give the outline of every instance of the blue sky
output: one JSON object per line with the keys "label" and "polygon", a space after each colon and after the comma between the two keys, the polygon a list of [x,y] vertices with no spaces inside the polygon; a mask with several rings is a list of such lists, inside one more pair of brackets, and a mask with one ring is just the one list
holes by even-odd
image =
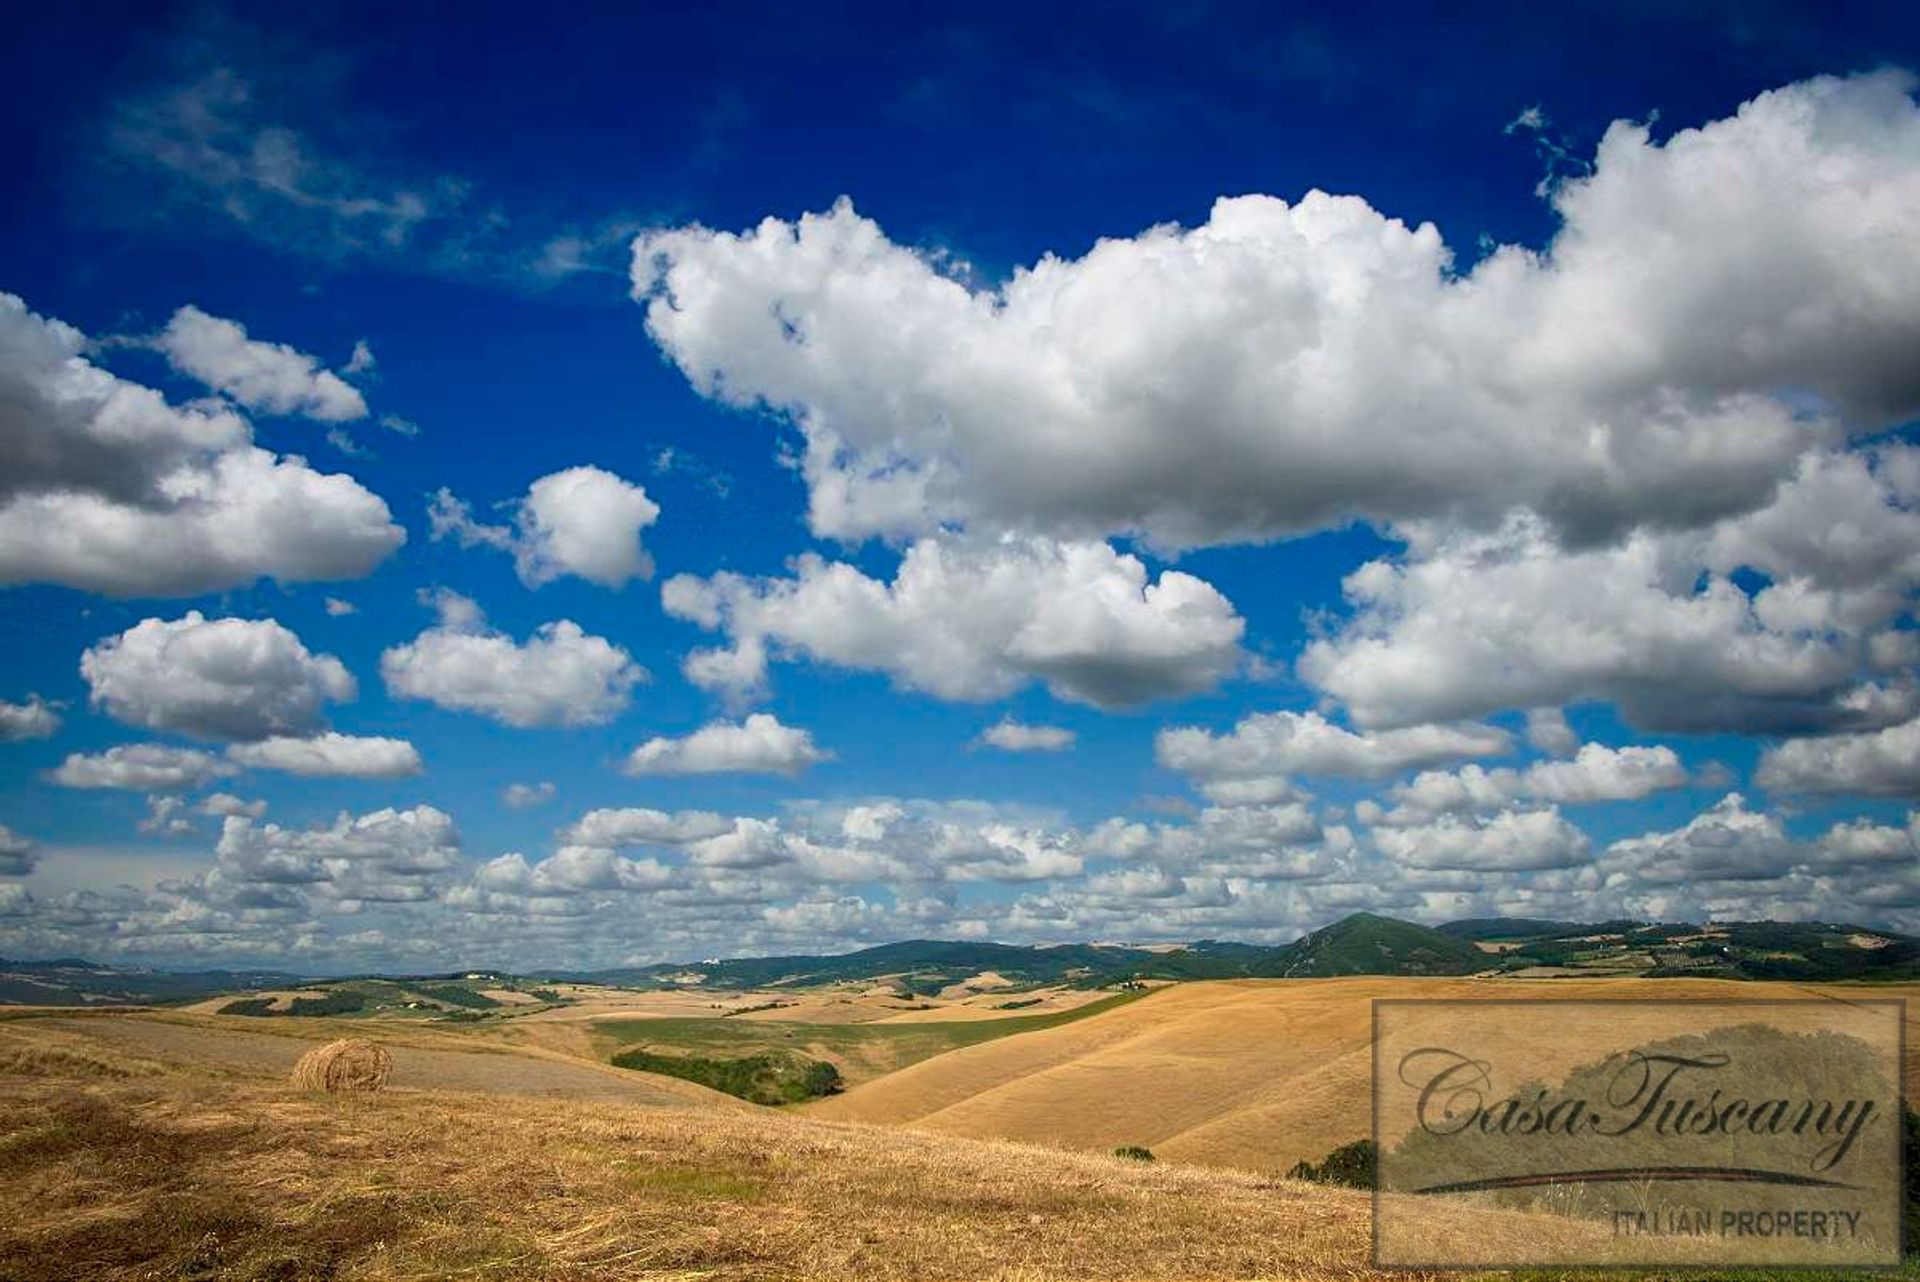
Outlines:
{"label": "blue sky", "polygon": [[12,104],[0,157],[0,442],[15,478],[0,494],[0,954],[265,963],[312,970],[489,963],[527,966],[849,946],[906,936],[1284,940],[1357,906],[1433,921],[1468,915],[1820,916],[1920,929],[1912,800],[1920,790],[1920,699],[1911,608],[1920,577],[1920,455],[1909,451],[1920,327],[1920,24],[1886,6],[1434,11],[988,7],[938,22],[889,6],[724,6],[580,17],[533,27],[504,7],[75,5],[20,21],[0,59]]}

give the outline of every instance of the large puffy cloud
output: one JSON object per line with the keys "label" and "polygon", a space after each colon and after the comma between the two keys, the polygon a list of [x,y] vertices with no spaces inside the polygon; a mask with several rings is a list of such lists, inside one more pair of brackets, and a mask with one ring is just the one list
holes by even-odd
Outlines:
{"label": "large puffy cloud", "polygon": [[155,744],[136,744],[112,747],[98,754],[71,753],[48,777],[62,786],[85,789],[120,789],[153,792],[166,792],[197,788],[217,778],[237,773],[236,767],[207,752]]}
{"label": "large puffy cloud", "polygon": [[423,770],[420,754],[411,743],[403,739],[327,732],[309,737],[277,736],[256,742],[231,745],[226,753],[231,760],[246,767],[285,771],[303,777],[338,777],[392,779],[414,776]]}
{"label": "large puffy cloud", "polygon": [[1816,842],[1815,849],[1822,864],[1841,867],[1868,866],[1898,866],[1910,869],[1920,865],[1920,811],[1909,811],[1904,825],[1897,828],[1864,819],[1836,824]]}
{"label": "large puffy cloud", "polygon": [[627,707],[633,686],[648,677],[625,650],[565,619],[540,626],[523,644],[487,627],[477,608],[457,594],[442,592],[437,599],[442,621],[410,642],[385,650],[380,661],[383,678],[392,692],[451,709],[479,713],[516,727],[595,725],[607,722]]}
{"label": "large puffy cloud", "polygon": [[245,881],[299,885],[329,884],[329,893],[350,899],[420,899],[430,892],[423,878],[452,870],[459,862],[461,838],[451,817],[433,806],[421,805],[405,810],[387,808],[358,816],[342,813],[329,825],[300,830],[236,815],[225,818],[216,853],[219,868],[228,875]]}
{"label": "large puffy cloud", "polygon": [[721,773],[763,773],[795,777],[812,765],[832,758],[832,754],[816,746],[810,731],[785,725],[771,714],[752,714],[740,722],[715,721],[682,738],[654,737],[632,751],[623,766],[625,772],[634,776]]}
{"label": "large puffy cloud", "polygon": [[516,851],[483,863],[474,875],[474,895],[455,901],[484,909],[499,909],[517,898],[524,902],[567,898],[595,892],[660,890],[675,885],[676,872],[655,859],[630,859],[605,848],[566,847],[535,863]]}
{"label": "large puffy cloud", "polygon": [[1324,830],[1311,809],[1301,801],[1281,804],[1207,807],[1189,823],[1140,823],[1111,819],[1093,829],[1086,842],[1088,852],[1122,861],[1129,872],[1165,878],[1179,874],[1207,873],[1286,880],[1307,879],[1327,873],[1329,859],[1351,844],[1346,829]]}
{"label": "large puffy cloud", "polygon": [[1591,848],[1589,838],[1551,806],[1538,810],[1508,810],[1480,819],[1448,814],[1424,824],[1374,829],[1372,838],[1381,851],[1399,863],[1414,868],[1487,872],[1563,868],[1585,861]]}
{"label": "large puffy cloud", "polygon": [[797,559],[792,578],[756,580],[725,572],[703,580],[682,574],[662,585],[667,612],[728,634],[729,648],[697,651],[688,658],[687,675],[697,684],[744,698],[764,688],[769,652],[856,669],[885,672],[901,685],[953,700],[997,699],[1037,679],[1062,698],[1112,708],[1210,688],[1239,664],[1244,623],[1224,596],[1199,578],[1170,569],[1151,583],[1144,563],[1103,543],[1016,539],[985,543],[943,539],[922,539],[908,548],[891,584],[869,577],[851,565],[808,554]]}
{"label": "large puffy cloud", "polygon": [[1466,766],[1455,772],[1426,771],[1389,792],[1397,810],[1382,818],[1394,824],[1420,824],[1437,815],[1493,810],[1524,800],[1574,804],[1631,800],[1684,786],[1690,778],[1677,753],[1664,746],[1632,746],[1616,749],[1589,742],[1572,759],[1541,761],[1522,769]]}
{"label": "large puffy cloud", "polygon": [[355,698],[357,684],[334,656],[311,654],[297,636],[274,620],[208,619],[195,610],[174,621],[150,618],[89,648],[82,656],[81,671],[90,687],[92,704],[128,724],[210,738],[247,740],[312,731],[321,723],[325,703]]}
{"label": "large puffy cloud", "polygon": [[19,296],[0,293],[0,435],[9,465],[0,484],[0,496],[12,500],[23,494],[80,492],[122,502],[149,502],[160,479],[198,458],[246,446],[250,437],[247,423],[228,407],[212,403],[172,407],[158,391],[118,378],[86,360],[87,338],[75,328],[31,312]]}
{"label": "large puffy cloud", "polygon": [[1776,880],[1786,874],[1804,857],[1800,845],[1792,840],[1777,817],[1748,809],[1741,794],[1733,792],[1677,830],[1651,833],[1613,843],[1598,865],[1613,888],[1637,891],[1664,885],[1683,885],[1695,882],[1752,882]]}
{"label": "large puffy cloud", "polygon": [[16,295],[0,294],[0,444],[9,462],[0,484],[0,583],[51,582],[121,596],[194,595],[272,577],[286,582],[352,578],[366,574],[405,540],[384,503],[348,476],[317,473],[298,457],[280,457],[253,446],[247,421],[224,405],[171,406],[157,391],[116,377],[86,359],[86,337],[72,327],[33,314]]}
{"label": "large puffy cloud", "polygon": [[364,418],[369,410],[360,392],[314,358],[286,345],[251,339],[243,326],[190,305],[179,308],[153,343],[177,369],[250,409],[278,415],[301,415],[330,423]]}
{"label": "large puffy cloud", "polygon": [[1771,792],[1795,794],[1831,794],[1920,797],[1920,718],[1872,732],[1798,739],[1767,749],[1754,778],[1757,785]]}
{"label": "large puffy cloud", "polygon": [[655,522],[660,510],[643,489],[613,474],[591,466],[579,466],[538,478],[517,505],[514,525],[488,525],[475,520],[468,505],[444,488],[434,494],[429,510],[433,539],[454,538],[464,546],[489,546],[512,554],[519,579],[532,588],[569,574],[617,590],[635,578],[651,578],[654,562],[641,545],[640,532]]}
{"label": "large puffy cloud", "polygon": [[22,703],[0,701],[0,743],[49,738],[60,729],[63,720],[57,711],[37,694],[32,694]]}
{"label": "large puffy cloud", "polygon": [[1754,98],[1731,117],[1654,142],[1647,126],[1616,122],[1601,141],[1589,174],[1552,190],[1561,229],[1544,253],[1505,245],[1462,272],[1434,227],[1390,220],[1360,199],[1311,192],[1295,204],[1260,195],[1218,201],[1206,224],[1102,241],[1077,261],[1046,257],[996,290],[974,291],[936,257],[899,246],[849,205],[735,235],[693,226],[651,232],[635,241],[633,281],[653,338],[701,393],[733,405],[774,407],[803,430],[812,528],[826,537],[910,536],[952,523],[1085,537],[1139,531],[1168,547],[1276,537],[1349,521],[1454,517],[1492,521],[1517,504],[1542,513],[1560,538],[1584,543],[1638,526],[1687,527],[1761,505],[1807,447],[1897,423],[1920,407],[1920,225],[1905,215],[1920,199],[1920,119],[1903,72],[1801,82]]}
{"label": "large puffy cloud", "polygon": [[1512,747],[1506,732],[1485,725],[1429,725],[1375,732],[1356,732],[1334,724],[1318,713],[1283,712],[1250,714],[1223,736],[1196,726],[1163,729],[1156,737],[1155,752],[1160,765],[1188,774],[1217,800],[1232,802],[1251,801],[1261,792],[1283,794],[1292,775],[1382,778],[1411,768],[1470,757],[1503,754]]}
{"label": "large puffy cloud", "polygon": [[1897,626],[1920,580],[1920,457],[1910,448],[1889,448],[1866,454],[1808,456],[1765,509],[1690,533],[1637,532],[1614,546],[1569,551],[1557,545],[1538,517],[1516,516],[1489,534],[1442,527],[1408,527],[1409,555],[1370,561],[1344,580],[1353,613],[1334,634],[1313,641],[1300,656],[1300,675],[1346,706],[1361,724],[1392,725],[1599,698],[1617,702],[1633,722],[1651,729],[1796,730],[1866,726],[1912,707],[1911,695],[1884,675],[1914,661],[1915,637]]}

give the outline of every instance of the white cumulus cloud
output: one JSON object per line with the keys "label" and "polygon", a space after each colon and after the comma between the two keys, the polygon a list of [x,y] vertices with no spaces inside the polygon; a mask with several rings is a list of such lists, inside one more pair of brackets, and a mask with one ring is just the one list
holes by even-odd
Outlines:
{"label": "white cumulus cloud", "polygon": [[268,808],[268,803],[263,800],[247,800],[226,792],[215,792],[203,798],[197,808],[201,814],[217,817],[236,815],[257,819],[264,815]]}
{"label": "white cumulus cloud", "polygon": [[357,816],[342,812],[330,825],[302,829],[255,821],[242,815],[226,817],[216,851],[217,864],[224,873],[244,881],[292,884],[330,883],[342,898],[413,900],[428,893],[419,879],[452,870],[459,864],[461,839],[451,816],[427,804],[404,810],[388,808]]}
{"label": "white cumulus cloud", "polygon": [[231,745],[226,755],[236,763],[249,768],[281,770],[303,777],[335,777],[393,779],[418,775],[424,767],[415,745],[403,739],[326,732],[306,737],[277,736],[254,742]]}
{"label": "white cumulus cloud", "polygon": [[1062,727],[1026,724],[1009,718],[1004,718],[981,732],[978,743],[1010,752],[1057,752],[1072,748],[1076,738],[1075,733]]}
{"label": "white cumulus cloud", "polygon": [[729,648],[694,651],[686,663],[687,676],[698,685],[746,698],[764,689],[769,654],[806,658],[850,669],[885,672],[899,685],[951,700],[980,701],[1002,697],[1037,679],[1063,699],[1114,708],[1210,688],[1239,665],[1244,622],[1224,596],[1195,576],[1168,569],[1152,582],[1142,561],[1099,542],[1065,543],[1032,538],[979,543],[925,538],[908,548],[891,584],[871,578],[849,564],[808,554],[797,559],[790,579],[752,579],[726,572],[704,579],[681,574],[663,585],[662,603],[670,614],[728,634]]}
{"label": "white cumulus cloud", "polygon": [[475,520],[468,505],[444,488],[434,494],[429,511],[433,539],[453,538],[463,546],[489,546],[512,554],[519,579],[532,588],[569,574],[617,590],[635,578],[646,579],[653,575],[653,561],[641,544],[640,533],[658,518],[660,510],[642,488],[596,467],[581,466],[540,477],[516,505],[514,525],[488,525]]}
{"label": "white cumulus cloud", "polygon": [[37,694],[32,694],[22,703],[0,701],[0,742],[13,742],[48,738],[57,732],[62,724],[62,718],[56,709]]}
{"label": "white cumulus cloud", "polygon": [[740,722],[715,721],[682,738],[656,737],[634,749],[623,765],[624,772],[634,776],[721,773],[760,773],[795,777],[810,766],[831,759],[833,754],[817,747],[810,731],[782,724],[772,714],[752,714]]}
{"label": "white cumulus cloud", "polygon": [[215,779],[237,773],[237,767],[205,751],[154,744],[119,745],[96,754],[71,753],[49,776],[54,782],[70,788],[93,789],[119,789],[153,792],[180,791],[199,787]]}
{"label": "white cumulus cloud", "polygon": [[1252,785],[1284,796],[1287,776],[1297,775],[1379,779],[1415,767],[1471,757],[1503,754],[1512,747],[1506,732],[1484,725],[1424,725],[1384,731],[1353,731],[1332,723],[1317,712],[1254,713],[1242,719],[1229,734],[1219,735],[1200,727],[1173,727],[1157,733],[1154,752],[1160,765],[1189,775],[1206,790],[1229,789],[1216,800],[1253,801],[1246,788],[1235,790],[1232,785]]}
{"label": "white cumulus cloud", "polygon": [[[1652,730],[1766,730],[1846,726],[1879,715],[1870,690],[1879,669],[1911,660],[1912,645],[1893,627],[1920,580],[1920,491],[1911,450],[1891,450],[1876,457],[1812,456],[1761,512],[1690,533],[1636,532],[1616,544],[1568,551],[1557,545],[1538,517],[1517,516],[1492,533],[1409,527],[1410,554],[1370,561],[1347,576],[1343,588],[1353,612],[1337,630],[1308,644],[1297,665],[1302,678],[1342,703],[1361,725],[1395,725],[1599,699],[1616,702],[1631,722]],[[1767,576],[1763,585],[1748,591],[1734,576],[1743,568]]]}
{"label": "white cumulus cloud", "polygon": [[448,709],[477,713],[516,727],[596,725],[609,721],[627,707],[632,687],[648,677],[625,650],[565,619],[542,625],[523,643],[487,627],[471,601],[444,591],[437,599],[443,620],[411,641],[384,651],[380,670],[389,689],[399,696],[425,700]]}
{"label": "white cumulus cloud", "polygon": [[1789,741],[1766,749],[1755,776],[1756,785],[1768,791],[1789,794],[1830,794],[1920,797],[1920,718],[1871,732],[1813,737]]}
{"label": "white cumulus cloud", "polygon": [[129,724],[208,738],[246,740],[306,733],[319,727],[326,703],[355,698],[356,682],[336,657],[311,654],[297,636],[274,620],[208,619],[195,610],[173,621],[150,618],[89,648],[82,656],[81,671],[90,688],[92,705]]}
{"label": "white cumulus cloud", "polygon": [[1493,810],[1524,800],[1574,804],[1633,800],[1685,786],[1690,777],[1678,754],[1666,746],[1629,746],[1617,749],[1589,742],[1570,759],[1541,761],[1522,769],[1466,766],[1454,772],[1427,771],[1389,791],[1397,809],[1382,820],[1397,825],[1419,825],[1438,815]]}
{"label": "white cumulus cloud", "polygon": [[517,782],[508,784],[501,792],[502,803],[513,809],[530,809],[546,804],[555,795],[555,785],[548,780],[530,784]]}
{"label": "white cumulus cloud", "polygon": [[342,422],[366,417],[368,408],[360,392],[313,357],[286,345],[252,339],[240,323],[211,315],[190,304],[177,310],[164,330],[151,341],[176,369],[223,393],[247,409],[278,415],[299,415],[327,422]]}
{"label": "white cumulus cloud", "polygon": [[570,845],[618,848],[651,845],[682,845],[732,831],[733,821],[710,811],[684,811],[671,813],[645,808],[610,808],[589,811],[579,820],[561,831],[561,841]]}
{"label": "white cumulus cloud", "polygon": [[1425,824],[1373,829],[1372,838],[1381,851],[1396,862],[1411,868],[1489,872],[1562,868],[1585,863],[1592,847],[1589,838],[1551,806],[1537,810],[1508,810],[1480,819],[1445,814]]}
{"label": "white cumulus cloud", "polygon": [[174,406],[150,388],[117,377],[88,360],[86,336],[61,322],[37,316],[15,295],[0,293],[0,445],[9,463],[0,479],[0,583],[48,582],[120,596],[186,596],[240,586],[266,576],[285,582],[360,578],[406,539],[383,501],[346,475],[317,473],[298,457],[280,457],[254,446],[247,421],[224,404]]}
{"label": "white cumulus cloud", "polygon": [[1082,538],[1140,532],[1166,547],[1272,538],[1347,522],[1458,516],[1492,521],[1515,503],[1542,513],[1560,536],[1580,543],[1640,525],[1688,526],[1759,505],[1808,446],[1895,425],[1920,408],[1911,354],[1920,343],[1920,223],[1900,215],[1920,200],[1920,120],[1906,72],[1802,81],[1755,97],[1732,116],[1655,142],[1647,125],[1620,121],[1606,131],[1587,173],[1551,188],[1560,229],[1544,252],[1502,245],[1464,271],[1432,223],[1408,226],[1355,197],[1310,192],[1294,204],[1260,195],[1218,200],[1205,224],[1100,241],[1081,259],[1043,258],[994,290],[971,289],[961,269],[897,243],[848,205],[734,234],[692,225],[646,233],[634,242],[633,285],[653,338],[699,392],[730,405],[771,407],[801,427],[813,530],[829,538],[910,537],[953,523]]}
{"label": "white cumulus cloud", "polygon": [[1731,793],[1678,829],[1613,842],[1597,865],[1613,886],[1635,890],[1697,882],[1764,881],[1782,877],[1801,861],[1804,852],[1789,838],[1777,816],[1749,810],[1741,794]]}

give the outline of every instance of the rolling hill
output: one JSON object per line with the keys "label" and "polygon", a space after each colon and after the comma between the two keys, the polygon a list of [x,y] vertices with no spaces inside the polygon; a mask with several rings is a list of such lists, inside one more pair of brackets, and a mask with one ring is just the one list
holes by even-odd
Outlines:
{"label": "rolling hill", "polygon": [[80,959],[64,958],[47,961],[21,961],[0,959],[0,1005],[112,1006],[158,1004],[196,1000],[219,994],[264,990],[298,982],[294,975],[260,970],[177,972],[157,969],[112,967]]}
{"label": "rolling hill", "polygon": [[1442,976],[1468,974],[1488,967],[1489,957],[1469,944],[1441,931],[1361,911],[1318,930],[1258,961],[1256,974],[1290,978],[1372,975]]}
{"label": "rolling hill", "polygon": [[598,970],[542,970],[539,979],[517,980],[509,969],[316,979],[269,971],[231,970],[184,972],[102,965],[82,960],[0,961],[0,1005],[97,1005],[165,1004],[279,989],[360,990],[364,1005],[379,1006],[401,988],[428,1005],[491,1009],[493,1000],[461,995],[507,989],[538,995],[553,981],[645,990],[696,988],[760,990],[885,981],[904,999],[926,997],[990,972],[1005,992],[1053,986],[1096,990],[1135,981],[1195,981],[1246,978],[1315,978],[1359,975],[1452,976],[1491,972],[1537,978],[1553,974],[1692,976],[1760,980],[1920,980],[1920,939],[1873,927],[1834,923],[1725,922],[1705,924],[1610,921],[1595,923],[1513,918],[1472,919],[1431,927],[1359,911],[1281,947],[1213,940],[1151,948],[1099,943],[1016,945],[977,941],[907,940],[840,954],[715,959]]}
{"label": "rolling hill", "polygon": [[1225,941],[1202,941],[1172,949],[1081,943],[1031,946],[969,941],[911,940],[880,945],[841,955],[803,955],[723,959],[555,974],[560,980],[634,987],[649,987],[693,983],[726,988],[802,987],[883,979],[895,981],[904,993],[929,994],[983,972],[998,974],[1016,987],[1068,984],[1081,987],[1099,987],[1134,979],[1178,980],[1256,975],[1275,948]]}
{"label": "rolling hill", "polygon": [[[1381,997],[1519,1000],[1547,997],[1650,997],[1663,1000],[1837,996],[1832,988],[1708,979],[1570,978],[1538,983],[1471,978],[1355,977],[1306,980],[1205,982],[1165,987],[1131,1004],[1067,1025],[948,1052],[805,1107],[808,1114],[967,1136],[1008,1138],[1101,1152],[1126,1144],[1144,1145],[1161,1158],[1279,1173],[1365,1135],[1368,1128],[1372,999]],[[1908,1089],[1919,1082],[1920,1039],[1909,1039]],[[1874,989],[1875,996],[1915,996],[1920,990],[1904,985]]]}

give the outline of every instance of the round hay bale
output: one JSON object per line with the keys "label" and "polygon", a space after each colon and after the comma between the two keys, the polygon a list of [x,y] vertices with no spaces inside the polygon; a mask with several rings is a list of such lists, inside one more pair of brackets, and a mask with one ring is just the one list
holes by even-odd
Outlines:
{"label": "round hay bale", "polygon": [[360,1039],[340,1039],[310,1051],[301,1057],[292,1070],[291,1082],[299,1088],[333,1093],[377,1092],[385,1086],[391,1073],[392,1057],[389,1051],[376,1043]]}

